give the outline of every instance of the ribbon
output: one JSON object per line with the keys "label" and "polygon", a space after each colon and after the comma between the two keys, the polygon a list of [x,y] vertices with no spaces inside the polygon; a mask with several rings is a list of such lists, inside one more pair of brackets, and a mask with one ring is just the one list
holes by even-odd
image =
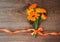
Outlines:
{"label": "ribbon", "polygon": [[37,29],[39,30],[33,30],[35,31],[31,33],[31,35],[38,34],[40,34],[43,30],[44,29],[40,27],[40,28]]}
{"label": "ribbon", "polygon": [[60,36],[60,32],[56,33],[57,32],[47,32],[43,33],[43,31],[44,31],[42,27],[41,27],[39,28],[37,29],[39,30],[33,30],[35,31],[31,33],[31,35],[38,34],[36,35],[45,36],[51,35],[54,36]]}
{"label": "ribbon", "polygon": [[47,32],[43,33],[44,31],[42,27],[38,28],[38,30],[32,29],[21,30],[17,30],[13,31],[6,29],[1,29],[0,27],[0,33],[2,31],[7,33],[10,34],[15,34],[22,33],[25,32],[23,33],[28,32],[34,31],[31,33],[31,35],[36,34],[42,36],[46,36],[50,35],[55,36],[60,36],[60,32]]}

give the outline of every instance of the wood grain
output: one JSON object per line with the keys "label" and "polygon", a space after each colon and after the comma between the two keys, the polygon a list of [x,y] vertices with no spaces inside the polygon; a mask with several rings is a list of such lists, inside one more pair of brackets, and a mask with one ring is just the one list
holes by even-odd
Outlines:
{"label": "wood grain", "polygon": [[[28,27],[32,27],[27,21],[26,17],[28,16],[26,16],[25,7],[29,4],[35,3],[35,2],[39,4],[39,6],[45,8],[47,10],[47,14],[48,18],[47,20],[42,22],[40,26],[44,27],[45,30],[51,31],[55,31],[59,32],[60,30],[60,4],[59,6],[60,0],[37,0],[39,1],[35,0],[32,1],[28,0],[0,0],[0,28],[4,28],[12,30],[21,29],[27,29]],[[50,36],[44,37],[39,36],[36,38],[32,37],[34,36],[29,35],[29,33],[22,33],[14,35],[10,35],[6,33],[2,32],[0,34],[0,42],[60,42],[60,36],[54,37]],[[20,10],[20,13],[17,11]]]}

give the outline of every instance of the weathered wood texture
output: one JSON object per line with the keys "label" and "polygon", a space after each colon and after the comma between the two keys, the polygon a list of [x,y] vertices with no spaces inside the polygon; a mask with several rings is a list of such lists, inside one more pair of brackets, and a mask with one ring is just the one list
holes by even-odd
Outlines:
{"label": "weathered wood texture", "polygon": [[[56,31],[60,31],[60,0],[32,0],[34,1],[30,0],[0,0],[0,28],[4,28],[13,30],[20,29],[25,29],[29,27],[31,27],[31,26],[27,21],[26,16],[27,18],[26,14],[25,9],[28,4],[30,4],[35,3],[35,2],[39,4],[39,6],[45,8],[47,11],[48,19],[47,20],[42,22],[40,26],[44,27],[45,30],[54,31],[52,30]],[[60,42],[60,36],[56,37],[49,36],[45,37],[40,37],[34,38],[30,35],[28,34],[30,33],[24,33],[13,35],[5,34],[7,33],[0,32],[0,42]],[[18,10],[20,10],[20,13],[18,13]]]}

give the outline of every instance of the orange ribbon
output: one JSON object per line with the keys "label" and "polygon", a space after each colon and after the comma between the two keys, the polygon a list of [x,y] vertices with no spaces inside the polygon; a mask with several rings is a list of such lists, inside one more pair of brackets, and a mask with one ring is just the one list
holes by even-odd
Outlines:
{"label": "orange ribbon", "polygon": [[60,32],[56,33],[58,32],[47,32],[43,33],[43,31],[44,31],[42,27],[38,28],[38,30],[33,29],[21,30],[17,30],[13,31],[6,29],[1,29],[0,27],[0,33],[1,31],[6,32],[10,34],[16,34],[22,32],[22,33],[25,32],[29,32],[34,31],[30,34],[32,35],[35,34],[42,36],[46,36],[50,35],[55,36],[60,36]]}
{"label": "orange ribbon", "polygon": [[39,30],[33,30],[35,31],[31,33],[31,35],[38,34],[36,35],[45,36],[51,35],[54,36],[60,36],[60,31],[59,33],[53,32],[49,32],[43,33],[43,28],[41,27],[39,28],[37,29]]}
{"label": "orange ribbon", "polygon": [[33,30],[35,31],[31,33],[31,35],[36,34],[41,34],[39,33],[43,31],[43,28],[39,27],[41,28],[38,28],[38,30]]}

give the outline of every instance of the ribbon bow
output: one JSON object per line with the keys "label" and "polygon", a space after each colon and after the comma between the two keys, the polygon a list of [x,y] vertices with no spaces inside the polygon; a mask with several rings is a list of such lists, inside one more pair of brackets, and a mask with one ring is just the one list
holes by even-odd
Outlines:
{"label": "ribbon bow", "polygon": [[33,35],[35,34],[42,35],[43,29],[41,26],[40,28],[37,29],[39,30],[35,30],[30,34]]}
{"label": "ribbon bow", "polygon": [[59,33],[53,32],[47,32],[43,33],[43,31],[44,31],[42,27],[38,28],[38,30],[33,30],[35,31],[30,34],[32,35],[36,34],[41,36],[45,36],[49,35],[56,36],[60,35],[60,31]]}

